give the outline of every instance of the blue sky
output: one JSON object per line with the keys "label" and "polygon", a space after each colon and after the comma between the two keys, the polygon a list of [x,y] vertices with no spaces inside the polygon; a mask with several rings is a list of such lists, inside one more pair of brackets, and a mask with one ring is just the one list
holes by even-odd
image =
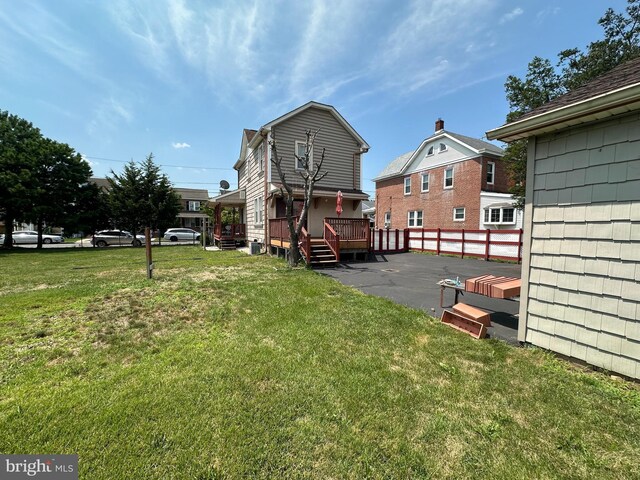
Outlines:
{"label": "blue sky", "polygon": [[435,119],[442,117],[448,130],[479,138],[487,130],[502,124],[507,112],[503,83],[509,74],[522,76],[534,54],[555,60],[559,50],[585,46],[603,35],[597,21],[609,6],[621,12],[627,2],[620,0],[433,0],[427,1],[369,0],[284,1],[198,0],[60,0],[24,1],[0,0],[0,108],[33,122],[48,137],[69,144],[89,160],[97,177],[120,171],[127,160],[141,161],[150,151],[176,187],[207,188],[214,195],[222,178],[237,185],[237,173],[231,168],[239,153],[242,129],[257,127],[310,100],[334,105],[372,147],[363,160],[364,188],[373,197],[375,187],[371,181],[393,157],[413,149],[433,132]]}

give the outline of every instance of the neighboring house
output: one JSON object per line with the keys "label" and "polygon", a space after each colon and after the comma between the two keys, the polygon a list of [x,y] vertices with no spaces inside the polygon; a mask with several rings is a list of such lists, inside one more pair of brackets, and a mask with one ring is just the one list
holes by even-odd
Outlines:
{"label": "neighboring house", "polygon": [[376,228],[402,229],[409,227],[459,229],[515,229],[521,227],[521,213],[512,206],[511,196],[507,194],[509,181],[505,166],[501,160],[504,151],[490,143],[444,130],[444,120],[438,119],[435,124],[435,133],[423,141],[416,150],[403,154],[392,161],[374,180],[376,184]]}
{"label": "neighboring house", "polygon": [[[238,189],[213,198],[211,202],[219,209],[232,207],[240,209],[241,223],[226,229],[226,237],[233,236],[237,240],[243,237],[250,241],[260,243],[263,247],[288,249],[288,243],[285,223],[285,204],[281,194],[280,177],[271,162],[271,151],[269,144],[275,132],[279,155],[283,158],[282,166],[288,182],[293,185],[298,198],[294,206],[297,212],[301,211],[303,195],[297,162],[294,157],[294,152],[301,154],[305,145],[305,132],[319,130],[312,154],[312,160],[318,163],[323,148],[327,149],[322,170],[328,174],[315,185],[312,204],[308,214],[306,229],[310,238],[319,243],[325,239],[326,219],[336,218],[336,198],[338,191],[342,191],[343,211],[339,221],[331,220],[331,229],[342,228],[335,226],[357,219],[362,226],[368,223],[362,217],[361,202],[369,197],[361,189],[361,157],[370,147],[333,106],[310,102],[265,124],[257,130],[245,129],[242,134],[240,154],[234,166],[238,173]],[[345,249],[352,236],[345,232],[342,236],[342,248]],[[218,240],[222,241],[222,236],[216,234]]]}
{"label": "neighboring house", "polygon": [[521,296],[518,339],[636,379],[640,376],[640,57],[622,65],[587,84],[536,109],[513,122],[487,132],[488,138],[509,141],[528,139],[528,151]]}
{"label": "neighboring house", "polygon": [[375,226],[375,201],[367,200],[362,202],[362,212],[363,218],[369,219],[371,226]]}
{"label": "neighboring house", "polygon": [[174,190],[181,198],[180,203],[182,208],[178,215],[178,227],[189,228],[199,231],[203,229],[207,215],[200,208],[205,206],[209,199],[208,191],[204,189],[174,188]]}

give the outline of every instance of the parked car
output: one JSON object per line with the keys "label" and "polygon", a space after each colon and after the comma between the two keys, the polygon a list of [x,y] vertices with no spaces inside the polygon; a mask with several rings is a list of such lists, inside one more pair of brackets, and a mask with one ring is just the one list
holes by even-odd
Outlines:
{"label": "parked car", "polygon": [[124,245],[141,246],[145,239],[144,235],[137,235],[134,237],[129,231],[115,230],[103,230],[96,233],[91,240],[92,244],[98,247],[105,247],[109,245]]}
{"label": "parked car", "polygon": [[[21,231],[13,231],[12,238],[13,244],[37,244],[38,239],[38,235],[37,231],[25,230]],[[43,244],[61,243],[64,241],[63,237],[60,235],[42,234]],[[0,243],[4,243],[4,235],[0,235]]]}
{"label": "parked car", "polygon": [[164,239],[174,242],[181,240],[196,241],[200,240],[200,233],[194,230],[187,228],[171,228],[166,231],[164,235]]}

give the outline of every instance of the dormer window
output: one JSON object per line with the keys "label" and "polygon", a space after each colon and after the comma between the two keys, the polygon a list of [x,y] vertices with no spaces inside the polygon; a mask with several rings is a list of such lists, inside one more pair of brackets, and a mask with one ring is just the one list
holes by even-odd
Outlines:
{"label": "dormer window", "polygon": [[439,152],[443,152],[447,150],[447,148],[446,144],[442,143],[440,143],[439,146]]}
{"label": "dormer window", "polygon": [[430,146],[428,150],[427,155],[433,155],[434,153],[434,146]]}

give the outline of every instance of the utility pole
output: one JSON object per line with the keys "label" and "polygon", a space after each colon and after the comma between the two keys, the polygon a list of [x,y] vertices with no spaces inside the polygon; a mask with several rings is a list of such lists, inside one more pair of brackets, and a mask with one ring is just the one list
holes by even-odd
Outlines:
{"label": "utility pole", "polygon": [[150,227],[145,227],[145,243],[146,249],[147,271],[147,278],[152,280],[153,268],[152,258],[151,241],[151,236]]}

